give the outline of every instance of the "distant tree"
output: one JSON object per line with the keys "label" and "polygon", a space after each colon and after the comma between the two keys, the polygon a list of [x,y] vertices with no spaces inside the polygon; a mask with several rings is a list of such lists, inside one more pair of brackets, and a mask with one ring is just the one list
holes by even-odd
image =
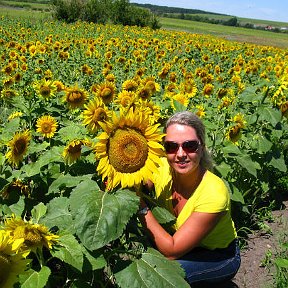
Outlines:
{"label": "distant tree", "polygon": [[230,18],[229,20],[223,22],[223,25],[230,26],[237,26],[238,25],[238,21],[237,17],[232,17],[234,18]]}

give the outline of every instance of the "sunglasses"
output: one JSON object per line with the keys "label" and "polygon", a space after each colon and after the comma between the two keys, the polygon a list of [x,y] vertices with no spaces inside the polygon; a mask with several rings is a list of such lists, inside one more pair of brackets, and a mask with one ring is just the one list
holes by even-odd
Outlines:
{"label": "sunglasses", "polygon": [[181,144],[178,143],[173,141],[165,141],[164,143],[164,147],[166,151],[167,154],[173,154],[177,153],[178,150],[180,146],[181,146],[183,150],[187,153],[194,153],[198,150],[200,143],[199,141],[195,140],[190,140],[186,141]]}

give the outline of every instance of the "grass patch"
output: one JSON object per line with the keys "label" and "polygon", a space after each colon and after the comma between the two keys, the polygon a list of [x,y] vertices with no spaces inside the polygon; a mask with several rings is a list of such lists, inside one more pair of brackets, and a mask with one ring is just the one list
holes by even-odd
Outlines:
{"label": "grass patch", "polygon": [[273,46],[281,48],[288,48],[288,33],[278,33],[267,31],[260,30],[250,29],[239,27],[233,27],[200,22],[178,19],[160,17],[160,23],[163,29],[179,30],[199,34],[208,34],[223,38],[227,40],[243,42],[252,43],[259,45],[266,45]]}

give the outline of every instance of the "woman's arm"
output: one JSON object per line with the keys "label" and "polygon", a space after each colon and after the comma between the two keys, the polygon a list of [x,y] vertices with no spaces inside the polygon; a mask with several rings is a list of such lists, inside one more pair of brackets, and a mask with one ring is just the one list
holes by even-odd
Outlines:
{"label": "woman's arm", "polygon": [[[213,213],[193,212],[188,218],[182,226],[177,230],[173,236],[166,232],[164,228],[159,224],[150,210],[146,215],[139,215],[140,220],[154,241],[159,251],[165,256],[170,259],[176,259],[182,256],[197,246],[201,241],[216,225],[219,220],[225,212]],[[145,203],[141,200],[141,206],[144,207]]]}

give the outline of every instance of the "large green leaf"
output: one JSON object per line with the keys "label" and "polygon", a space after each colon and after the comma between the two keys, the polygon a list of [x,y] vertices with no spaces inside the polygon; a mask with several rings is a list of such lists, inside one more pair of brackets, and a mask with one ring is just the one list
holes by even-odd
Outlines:
{"label": "large green leaf", "polygon": [[[91,266],[87,269],[90,270],[95,270],[100,269],[105,267],[107,263],[104,257],[103,253],[99,252],[100,251],[93,252],[89,251],[84,247],[82,247],[82,250],[86,259],[87,259],[90,265]],[[85,269],[83,266],[83,270]]]}
{"label": "large green leaf", "polygon": [[66,263],[67,263],[74,267],[80,271],[82,271],[83,263],[84,258],[83,257],[82,247],[72,234],[66,234],[61,236],[59,239],[59,245],[55,249],[51,250],[52,257],[53,256],[57,258],[58,258]]}
{"label": "large green leaf", "polygon": [[63,161],[61,154],[62,148],[60,147],[52,147],[51,150],[46,151],[43,155],[41,155],[37,161],[23,166],[21,169],[21,171],[25,173],[27,177],[31,177],[40,173],[41,168],[47,165],[52,162],[59,162]]}
{"label": "large green leaf", "polygon": [[153,287],[162,288],[160,287],[166,288],[173,287],[177,288],[181,287],[190,287],[184,279],[185,274],[177,261],[169,260],[157,251],[151,248],[149,248],[147,252],[143,253],[141,258],[134,261],[130,263],[125,267],[117,267],[119,271],[115,271],[115,275],[117,283],[120,287],[139,288],[148,288]]}
{"label": "large green leaf", "polygon": [[72,214],[75,220],[74,220],[76,232],[85,247],[92,251],[102,247],[111,241],[116,239],[121,236],[126,225],[133,214],[138,210],[139,204],[139,197],[129,190],[120,190],[113,194],[107,193],[100,191],[96,182],[90,180],[82,182],[72,191],[70,198],[70,205]]}
{"label": "large green leaf", "polygon": [[255,140],[254,145],[255,149],[257,149],[257,152],[261,154],[264,153],[268,152],[271,148],[273,144],[265,137],[263,136],[261,136]]}
{"label": "large green leaf", "polygon": [[286,172],[287,171],[287,167],[285,163],[285,160],[283,155],[282,155],[278,158],[272,157],[271,161],[269,162],[269,166],[270,165],[282,172]]}
{"label": "large green leaf", "polygon": [[22,288],[40,288],[45,287],[49,277],[51,273],[50,269],[46,266],[43,266],[39,272],[32,270],[28,271],[28,277],[22,282],[21,287]]}
{"label": "large green leaf", "polygon": [[72,216],[69,210],[69,199],[65,197],[56,197],[58,198],[53,198],[47,205],[47,211],[45,215],[40,220],[40,222],[46,225],[47,227],[51,228],[56,225],[59,229],[63,230],[67,230],[73,233],[74,231],[73,221]]}
{"label": "large green leaf", "polygon": [[53,181],[48,190],[48,194],[52,193],[56,193],[60,192],[63,188],[68,187],[76,187],[80,182],[90,180],[92,177],[92,175],[74,176],[72,176],[68,174],[64,175],[62,173],[57,179]]}
{"label": "large green leaf", "polygon": [[256,177],[257,177],[257,170],[261,169],[260,164],[257,162],[252,161],[252,160],[249,155],[242,155],[240,156],[235,156],[235,160],[237,160],[237,162],[251,174]]}
{"label": "large green leaf", "polygon": [[242,153],[238,147],[234,144],[231,143],[230,145],[230,143],[228,144],[222,148],[220,149],[223,151],[224,155],[227,155],[229,157],[233,156],[234,158],[234,155],[238,155],[242,154]]}
{"label": "large green leaf", "polygon": [[231,166],[226,163],[223,160],[220,164],[216,164],[218,165],[214,168],[219,172],[220,172],[221,176],[224,178],[226,178],[228,175],[230,171],[231,173]]}
{"label": "large green leaf", "polygon": [[260,120],[271,123],[272,126],[274,126],[279,122],[281,121],[282,115],[280,110],[278,109],[271,108],[271,107],[262,106],[260,107],[258,112],[259,116],[259,120]]}

